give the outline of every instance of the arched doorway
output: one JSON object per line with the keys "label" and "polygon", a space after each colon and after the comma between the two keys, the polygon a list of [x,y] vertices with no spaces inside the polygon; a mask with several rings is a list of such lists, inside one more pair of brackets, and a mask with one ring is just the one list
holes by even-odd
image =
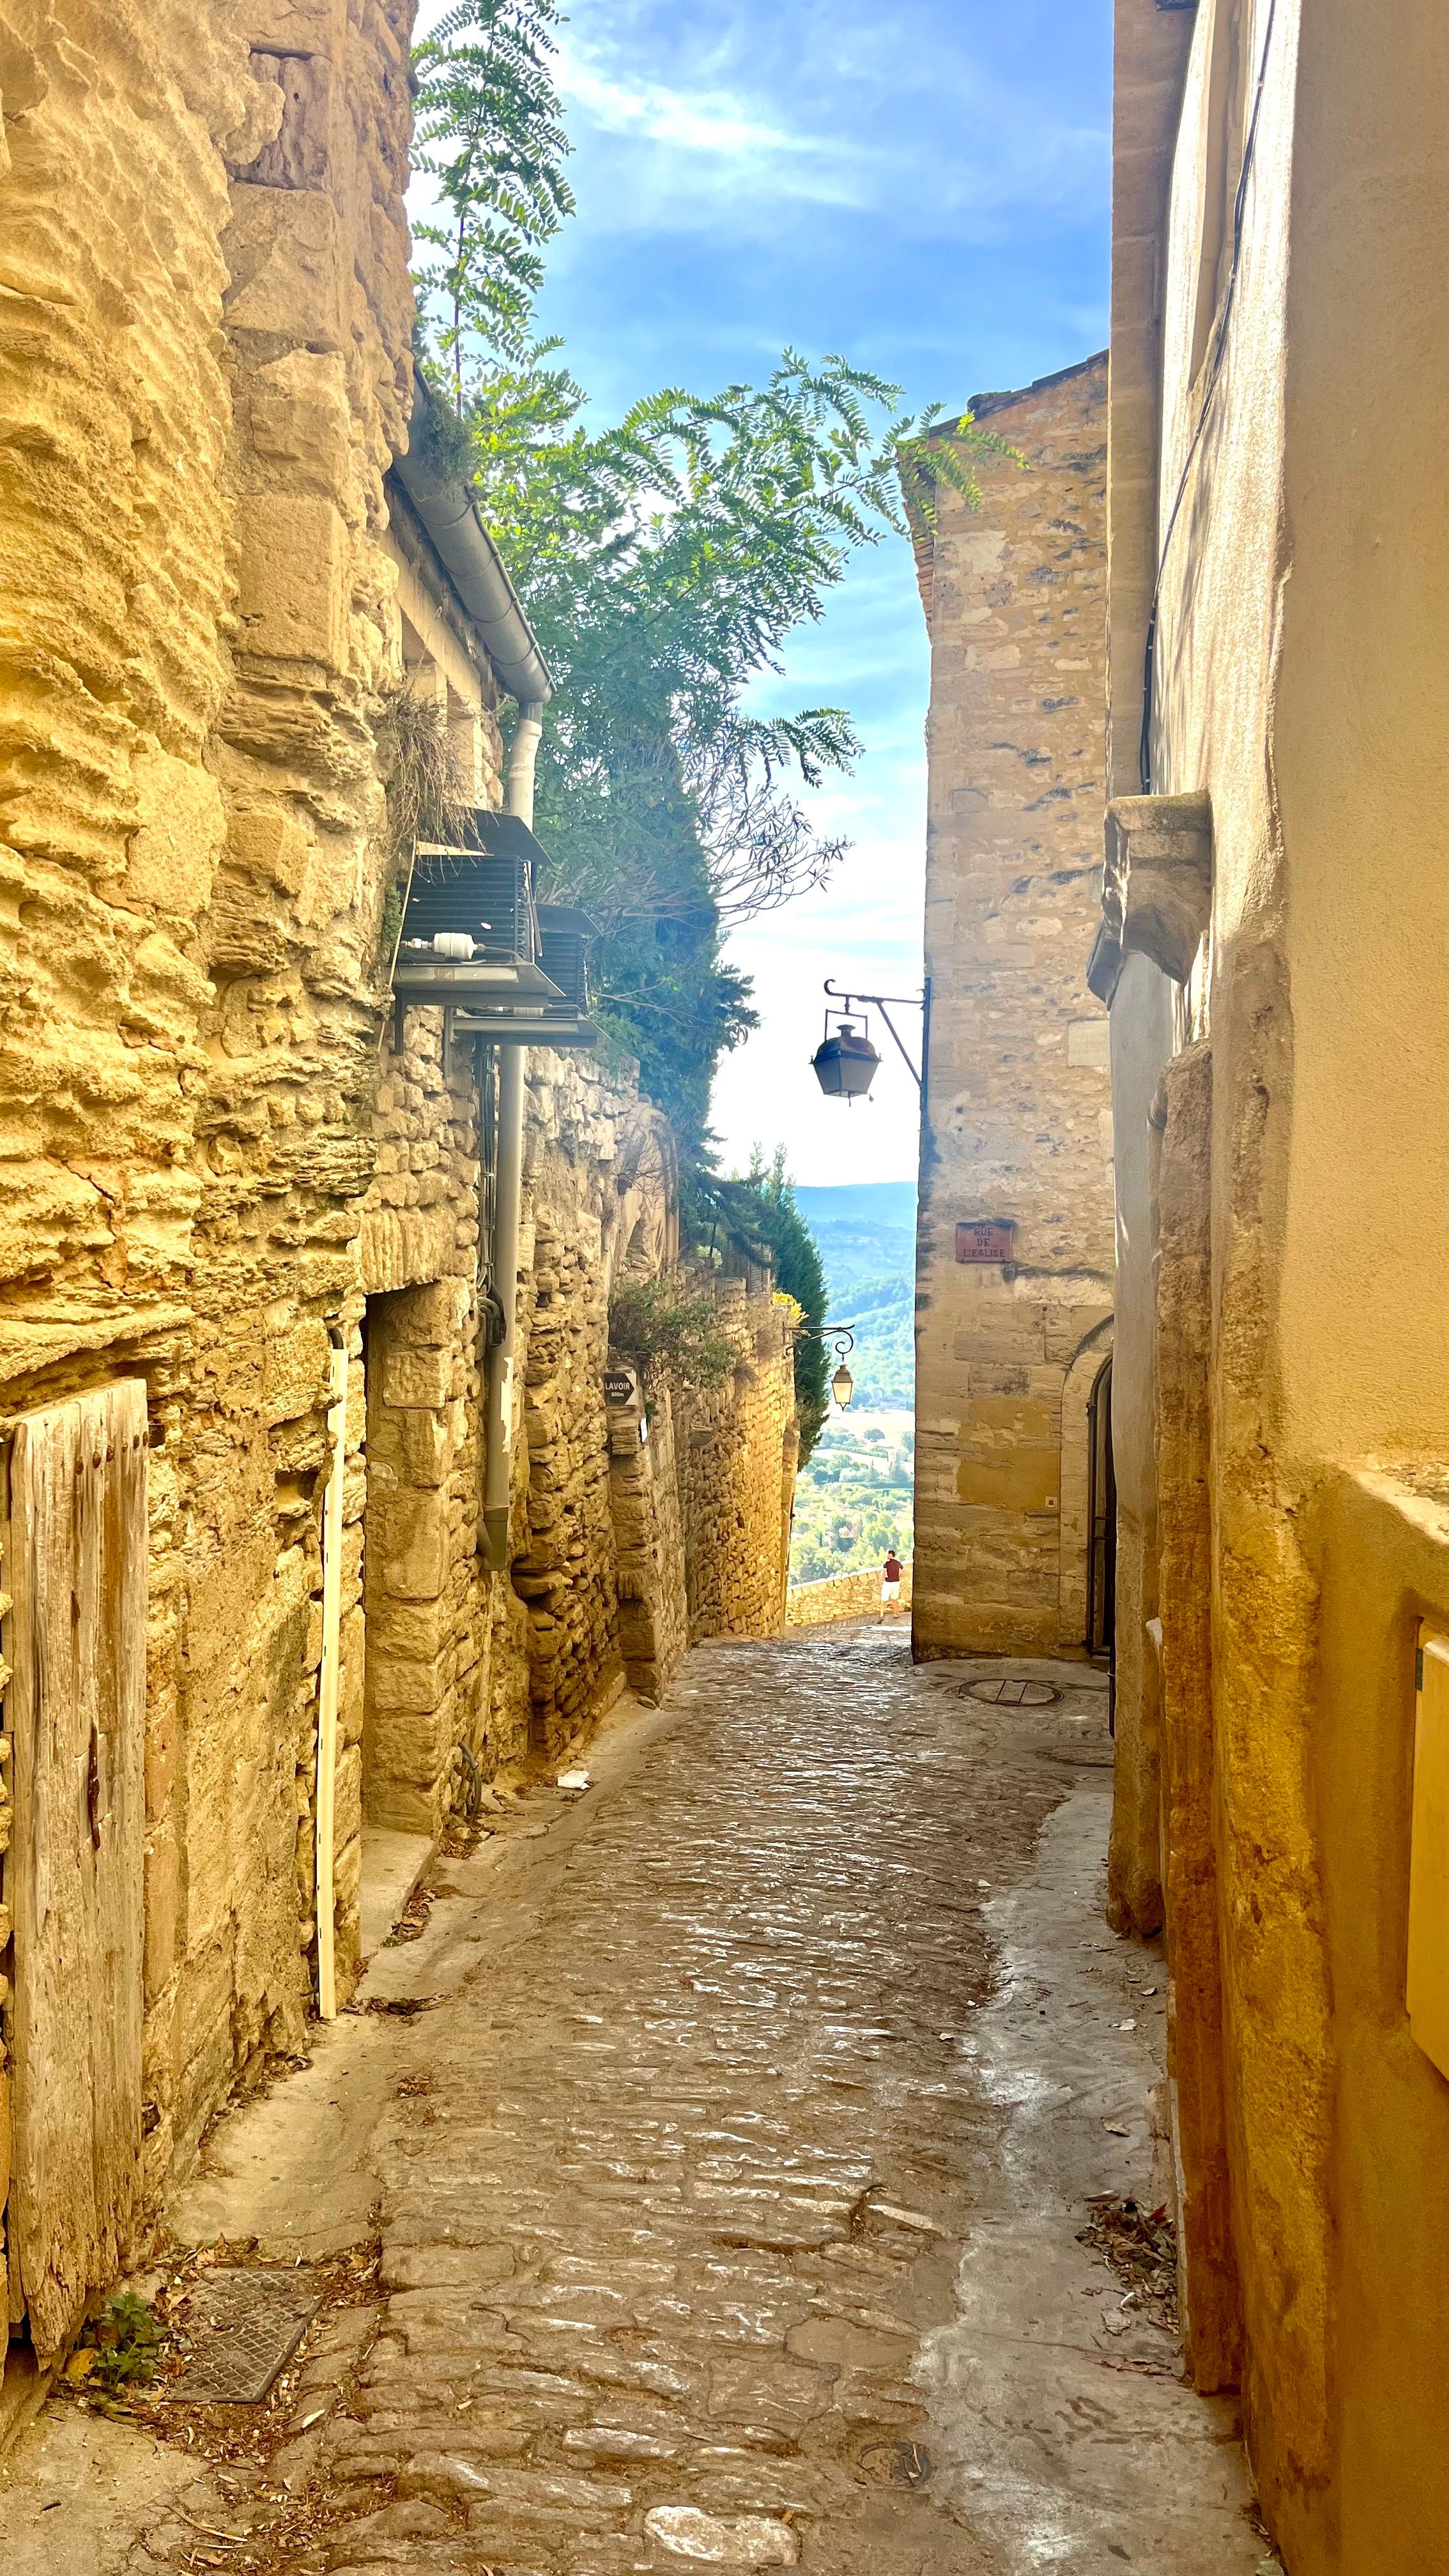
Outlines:
{"label": "arched doorway", "polygon": [[1112,1661],[1115,1619],[1116,1535],[1117,1509],[1111,1426],[1112,1359],[1108,1357],[1095,1378],[1087,1408],[1088,1454],[1088,1537],[1086,1651],[1096,1660]]}

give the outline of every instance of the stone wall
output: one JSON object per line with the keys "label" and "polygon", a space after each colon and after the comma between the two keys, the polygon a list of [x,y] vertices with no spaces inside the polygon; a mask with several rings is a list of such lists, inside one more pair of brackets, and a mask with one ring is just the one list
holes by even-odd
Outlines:
{"label": "stone wall", "polygon": [[611,1482],[619,1606],[619,1641],[629,1685],[644,1700],[657,1704],[667,1689],[690,1641],[683,1513],[673,1395],[662,1375],[649,1388],[646,1410],[629,1407],[610,1415]]}
{"label": "stone wall", "polygon": [[435,1833],[454,1798],[458,1745],[474,1742],[487,1673],[487,1591],[476,1560],[475,1505],[481,1462],[477,1303],[479,1150],[475,1069],[471,1049],[446,1046],[441,1010],[411,1010],[406,1016],[403,1051],[383,1048],[374,1124],[379,1166],[363,1210],[359,1252],[365,1419],[355,1426],[365,1440],[366,1509],[363,1764],[359,1822]]}
{"label": "stone wall", "polygon": [[401,202],[408,139],[407,10],[262,7],[118,13],[42,2],[6,19],[5,362],[21,376],[27,429],[0,466],[7,652],[0,709],[0,875],[6,887],[0,1080],[8,1208],[0,1256],[0,1402],[9,1414],[128,1372],[145,1376],[152,1406],[155,1549],[148,1670],[144,2151],[153,2183],[190,2152],[222,2089],[301,2041],[310,1992],[297,1820],[314,1767],[321,1477],[330,1346],[355,1276],[356,1205],[370,1178],[383,804],[372,712],[397,655],[381,476],[408,418],[411,314]]}
{"label": "stone wall", "polygon": [[[481,1772],[552,1756],[620,1686],[628,1628],[617,1612],[619,1554],[651,1556],[660,1606],[653,1649],[633,1662],[666,1679],[684,1630],[683,1531],[692,1512],[705,1584],[694,1627],[779,1623],[790,1422],[780,1324],[741,1313],[735,1395],[703,1425],[728,1498],[716,1513],[702,1452],[661,1527],[621,1550],[602,1380],[609,1281],[622,1259],[656,1270],[676,1256],[673,1146],[631,1081],[574,1058],[531,1056],[511,1580],[479,1564],[480,1066],[422,1009],[397,1034],[387,1002],[383,922],[396,867],[386,808],[389,703],[409,673],[445,696],[480,800],[498,803],[500,744],[490,667],[419,527],[391,527],[386,474],[409,417],[412,315],[402,203],[409,133],[408,0],[254,0],[116,13],[79,0],[0,1],[9,180],[0,214],[0,361],[13,381],[12,432],[0,450],[0,1334],[0,1418],[126,1378],[144,1379],[150,1415],[144,1934],[115,1970],[144,2030],[136,2200],[152,2210],[226,2093],[302,2047],[318,1991],[318,1787],[333,1351],[347,1351],[332,1915],[339,1996],[355,1979],[370,1833],[433,1835]],[[0,1976],[29,1973],[9,1942],[10,1862],[0,1894]],[[0,2061],[0,2174],[10,2146]]]}
{"label": "stone wall", "polygon": [[615,1533],[618,1549],[621,1641],[631,1685],[651,1701],[661,1697],[690,1642],[713,1635],[770,1636],[784,1624],[790,1528],[799,1446],[793,1379],[793,1308],[775,1296],[768,1272],[725,1278],[707,1269],[686,1269],[688,1290],[713,1294],[720,1331],[737,1355],[731,1372],[715,1386],[672,1387],[667,1369],[658,1362],[636,1371],[623,1353],[613,1356],[636,1381],[636,1394],[610,1413]]}
{"label": "stone wall", "polygon": [[[810,1626],[840,1619],[859,1619],[883,1614],[880,1568],[876,1567],[789,1587],[786,1608],[786,1627]],[[894,1618],[911,1607],[913,1595],[913,1563],[904,1563],[900,1591],[900,1611],[889,1614]]]}
{"label": "stone wall", "polygon": [[[634,1140],[627,1131],[628,1109],[613,1099],[594,1070],[578,1059],[535,1057],[530,1094],[520,1322],[524,1433],[514,1486],[512,1590],[525,1609],[521,1632],[527,1671],[527,1713],[513,1700],[499,1718],[498,1748],[553,1755],[616,1694],[622,1683],[608,1431],[602,1387],[608,1336],[607,1306],[615,1238],[624,1219],[616,1175]],[[653,1113],[638,1113],[647,1134]]]}
{"label": "stone wall", "polygon": [[[920,532],[917,551],[932,642],[926,931],[931,1017],[919,1201],[914,1635],[921,1654],[1081,1649],[1086,1613],[1088,1397],[1111,1348],[1113,1189],[1107,1017],[1082,986],[1082,963],[1097,917],[1103,794],[1106,360],[1101,357],[1019,393],[978,397],[972,408],[1021,457],[980,459],[981,512],[943,488],[936,530]],[[965,1258],[980,1220],[1010,1227],[994,1259]]]}
{"label": "stone wall", "polygon": [[689,1390],[675,1405],[675,1438],[684,1527],[690,1637],[772,1635],[783,1625],[794,1484],[799,1451],[793,1384],[793,1334],[789,1309],[765,1291],[751,1295],[744,1279],[721,1279],[716,1285],[719,1326],[739,1354],[732,1375],[720,1387]]}
{"label": "stone wall", "polygon": [[[1438,1141],[1449,1056],[1449,876],[1442,863],[1449,673],[1441,640],[1449,529],[1441,506],[1449,289],[1436,191],[1400,179],[1436,167],[1449,74],[1449,18],[1436,0],[1407,0],[1388,23],[1346,0],[1163,16],[1145,0],[1117,0],[1114,346],[1112,665],[1120,734],[1103,939],[1123,957],[1111,1004],[1118,1115],[1147,1165],[1119,1230],[1120,1280],[1137,1318],[1118,1346],[1139,1474],[1135,1598],[1122,1597],[1112,1894],[1121,1922],[1143,1931],[1166,1917],[1173,2128],[1191,2365],[1208,2386],[1237,2373],[1260,2510],[1293,2576],[1416,2576],[1444,2553],[1438,2466],[1449,2443],[1449,2307],[1441,2249],[1449,2106],[1442,2055],[1408,2004],[1413,1923],[1442,1921],[1443,1841],[1421,1766],[1436,1723],[1415,1655],[1449,1619],[1449,1371],[1445,1355],[1449,1204]],[[1142,619],[1154,591],[1159,611],[1143,778],[1131,753],[1144,729]],[[1235,231],[1231,193],[1246,133],[1254,156]],[[1337,433],[1333,389],[1354,387],[1351,440]],[[1413,756],[1384,758],[1411,708]],[[1184,497],[1160,568],[1161,510]]]}

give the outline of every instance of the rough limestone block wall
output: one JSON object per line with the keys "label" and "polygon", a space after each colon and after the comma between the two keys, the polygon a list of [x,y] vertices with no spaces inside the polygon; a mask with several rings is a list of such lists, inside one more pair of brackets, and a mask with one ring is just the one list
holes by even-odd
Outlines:
{"label": "rough limestone block wall", "polygon": [[[787,1594],[786,1627],[809,1626],[843,1618],[858,1619],[883,1612],[880,1596],[882,1576],[878,1567],[792,1586]],[[911,1606],[913,1590],[913,1565],[903,1564],[899,1611],[889,1614],[896,1617]]]}
{"label": "rough limestone block wall", "polygon": [[[187,1416],[190,1226],[199,1194],[197,1114],[205,1092],[203,917],[226,819],[208,748],[228,684],[231,512],[224,471],[230,419],[221,320],[227,192],[221,145],[246,114],[246,54],[228,11],[34,6],[0,12],[8,170],[0,210],[0,353],[13,429],[0,458],[0,1144],[0,1399],[6,1413],[140,1367],[149,1375],[160,1449],[152,1487],[156,1562],[148,1647],[148,1902],[145,1968],[151,2050],[172,2059],[173,1963],[185,1898],[176,1809],[192,1442]],[[260,1860],[290,1900],[294,1759],[290,1728],[262,1721],[239,1754],[279,1749],[285,1805],[267,1819]],[[299,1665],[306,1645],[303,1588],[290,1560],[278,1585],[278,1622]],[[147,2155],[163,2160],[171,2141],[148,2080]],[[216,1978],[227,2069],[250,2051],[245,2020],[233,2038]]]}
{"label": "rough limestone block wall", "polygon": [[[6,136],[12,164],[0,217],[0,349],[26,429],[0,462],[4,648],[0,686],[0,1378],[5,1411],[138,1368],[148,1376],[156,1451],[147,1771],[145,2148],[152,2183],[188,2154],[222,2091],[301,2039],[310,1990],[312,1783],[330,1338],[355,1300],[358,1203],[371,1171],[378,930],[386,863],[372,726],[376,686],[397,668],[381,476],[407,419],[411,317],[401,200],[409,122],[406,8],[200,4],[132,11],[37,3],[3,15]],[[343,1789],[356,1768],[352,1687],[344,1691]],[[356,1479],[344,1601],[357,1600]]]}
{"label": "rough limestone block wall", "polygon": [[[181,1694],[178,1802],[185,1819],[185,1896],[170,1994],[170,2048],[157,2048],[157,2108],[182,2156],[241,2056],[298,2044],[312,1985],[311,1817],[295,1813],[314,1768],[330,1333],[356,1325],[359,1206],[373,1176],[380,912],[387,869],[386,824],[373,733],[376,694],[398,667],[381,474],[407,433],[411,316],[400,198],[409,126],[402,24],[374,5],[351,12],[260,0],[241,14],[251,44],[248,115],[229,147],[230,215],[222,240],[231,411],[223,476],[236,555],[230,680],[208,751],[227,819],[201,945],[212,987],[199,1029],[207,1063],[192,1251],[195,1373],[188,1649]],[[338,1897],[345,1964],[356,1900],[355,1812],[362,1753],[343,1733]],[[290,1772],[293,1858],[285,1876],[260,1862],[276,1823]],[[355,1523],[343,1580],[354,1663],[360,1529]],[[356,1720],[358,1676],[344,1676],[344,1730]]]}
{"label": "rough limestone block wall", "polygon": [[793,1335],[787,1311],[768,1290],[751,1296],[740,1278],[715,1281],[720,1326],[739,1354],[733,1374],[721,1387],[692,1390],[676,1402],[675,1435],[684,1529],[691,1642],[714,1635],[771,1636],[784,1625],[791,1508],[799,1445],[793,1389]]}
{"label": "rough limestone block wall", "polygon": [[646,1268],[663,1266],[677,1242],[676,1167],[672,1141],[659,1114],[640,1100],[631,1074],[608,1071],[589,1055],[529,1051],[509,1581],[494,1586],[487,1754],[489,1768],[554,1754],[606,1707],[623,1683],[608,1425],[604,1397],[609,1285],[628,1247]]}
{"label": "rough limestone block wall", "polygon": [[[1017,394],[979,398],[973,408],[1025,461],[982,460],[979,515],[943,490],[938,527],[917,545],[932,643],[926,942],[932,1009],[919,1202],[914,1631],[925,1655],[978,1650],[1048,1653],[1083,1643],[1086,1587],[1086,1395],[1109,1348],[1114,1257],[1108,1019],[1084,986],[1084,967],[1097,925],[1104,754],[1106,358]],[[957,1226],[983,1220],[1012,1222],[1010,1262],[958,1262]]]}
{"label": "rough limestone block wall", "polygon": [[478,1445],[467,1443],[467,1355],[462,1334],[467,1290],[452,1281],[439,1281],[370,1300],[365,1344],[367,1389],[366,1665],[363,1764],[351,1820],[435,1835],[444,1819],[458,1742],[472,1731],[454,1705],[460,1678],[477,1665],[476,1623],[463,1618],[475,1562],[476,1505],[463,1526],[468,1489],[454,1474],[458,1452],[470,1446],[475,1495]]}
{"label": "rough limestone block wall", "polygon": [[205,749],[227,686],[228,509],[223,486],[228,414],[220,323],[227,186],[218,144],[244,110],[245,56],[222,9],[134,11],[7,5],[2,12],[7,169],[0,209],[0,354],[10,426],[0,460],[0,1137],[5,1183],[0,1231],[0,1375],[9,1386],[119,1333],[184,1321],[195,1110],[203,1064],[196,1031],[206,992],[196,936],[225,822]]}
{"label": "rough limestone block wall", "polygon": [[366,1824],[437,1834],[481,1748],[489,1627],[487,1579],[477,1553],[481,1426],[477,1304],[479,1161],[477,1076],[472,1047],[446,1044],[442,1010],[411,1009],[400,1055],[388,1030],[374,1116],[378,1167],[364,1206],[359,1252],[365,1306],[366,1387],[365,1730],[357,1797],[345,1816],[349,1834]]}
{"label": "rough limestone block wall", "polygon": [[524,1382],[529,1474],[526,1547],[511,1562],[512,1587],[528,1607],[530,1742],[540,1753],[556,1753],[597,1708],[619,1676],[616,1582],[603,1381],[607,1312],[596,1223],[580,1208],[564,1223],[556,1208],[535,1206]]}
{"label": "rough limestone block wall", "polygon": [[645,1390],[648,1439],[640,1441],[638,1418],[630,1411],[611,1419],[611,1504],[616,1551],[620,1648],[629,1685],[644,1700],[657,1704],[667,1691],[689,1644],[684,1534],[672,1393],[662,1373],[654,1372]]}
{"label": "rough limestone block wall", "polygon": [[[603,1369],[606,1286],[624,1246],[656,1267],[673,1257],[670,1149],[656,1115],[590,1065],[534,1058],[514,1555],[557,1549],[554,1648],[514,1587],[477,1571],[477,1149],[470,1067],[444,1065],[437,1023],[414,1013],[400,1064],[382,1040],[382,919],[392,871],[377,734],[382,695],[402,677],[399,575],[382,478],[406,434],[412,317],[402,205],[409,127],[407,0],[160,0],[144,11],[0,0],[8,178],[0,212],[0,355],[15,432],[0,452],[0,1412],[135,1372],[147,1377],[152,1433],[145,1922],[144,2197],[186,2162],[218,2101],[302,2042],[315,1979],[315,1793],[328,1399],[334,1341],[349,1350],[335,1931],[343,1992],[356,1960],[360,1826],[385,1715],[418,1821],[445,1812],[472,1757],[488,1770],[593,1713],[620,1673]],[[427,1578],[379,1531],[368,1599],[367,1368],[376,1303],[384,1361],[377,1452],[427,1536]],[[558,1425],[531,1507],[524,1397]],[[496,726],[483,724],[480,792],[498,796]],[[778,1524],[784,1446],[762,1411]]]}

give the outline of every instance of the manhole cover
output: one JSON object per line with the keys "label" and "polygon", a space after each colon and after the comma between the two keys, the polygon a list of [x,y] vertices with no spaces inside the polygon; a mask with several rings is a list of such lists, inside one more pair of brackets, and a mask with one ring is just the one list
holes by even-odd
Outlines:
{"label": "manhole cover", "polygon": [[1017,1677],[977,1679],[962,1685],[958,1695],[991,1705],[1015,1707],[1044,1707],[1057,1703],[1062,1695],[1057,1688],[1041,1680]]}
{"label": "manhole cover", "polygon": [[164,2393],[186,2404],[259,2404],[294,2351],[322,2302],[310,2272],[257,2267],[215,2273],[201,2283],[188,2299],[183,2326],[192,2354],[183,2372]]}
{"label": "manhole cover", "polygon": [[894,2486],[915,2487],[923,2485],[931,2476],[933,2464],[921,2445],[907,2439],[879,2439],[866,2444],[856,2453],[856,2475],[865,2482]]}

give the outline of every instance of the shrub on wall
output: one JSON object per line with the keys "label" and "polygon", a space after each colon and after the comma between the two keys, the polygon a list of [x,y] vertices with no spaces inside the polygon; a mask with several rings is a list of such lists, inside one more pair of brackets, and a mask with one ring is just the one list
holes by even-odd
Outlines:
{"label": "shrub on wall", "polygon": [[724,1243],[773,1272],[776,1285],[795,1305],[801,1319],[794,1342],[794,1385],[801,1443],[800,1462],[803,1469],[817,1444],[829,1407],[827,1350],[821,1331],[827,1317],[828,1288],[819,1247],[797,1205],[781,1147],[768,1168],[758,1150],[748,1175],[727,1179],[703,1167],[686,1174],[684,1223],[707,1258]]}
{"label": "shrub on wall", "polygon": [[668,1276],[644,1280],[625,1280],[614,1293],[609,1310],[610,1345],[635,1362],[642,1370],[659,1369],[676,1385],[687,1388],[718,1386],[733,1373],[739,1354],[720,1328],[714,1298],[708,1290],[690,1291]]}

